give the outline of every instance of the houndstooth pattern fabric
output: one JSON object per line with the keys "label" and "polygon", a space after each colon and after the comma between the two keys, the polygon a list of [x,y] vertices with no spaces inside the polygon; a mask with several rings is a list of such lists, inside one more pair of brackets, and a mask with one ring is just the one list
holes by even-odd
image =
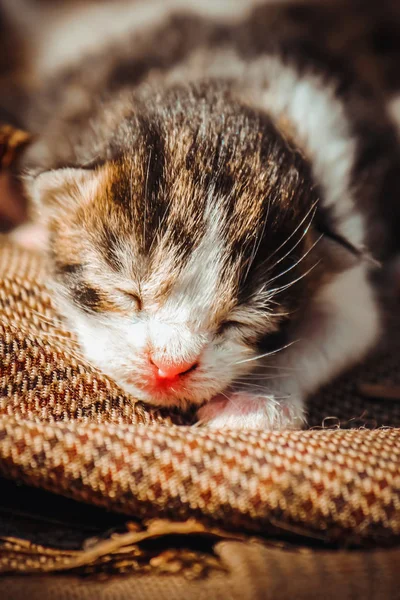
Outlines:
{"label": "houndstooth pattern fabric", "polygon": [[[147,407],[124,394],[112,381],[85,362],[74,338],[54,309],[46,283],[46,265],[42,257],[19,250],[4,238],[0,249],[0,472],[3,476],[144,520],[155,517],[183,520],[193,517],[201,522],[229,530],[251,531],[265,536],[271,528],[296,531],[331,542],[351,544],[392,543],[400,533],[400,428],[334,429],[315,428],[307,431],[261,432],[213,431],[205,428],[187,426],[191,415],[167,414],[159,409]],[[314,425],[321,425],[321,416],[338,416],[346,421],[360,414],[351,414],[351,378],[318,395],[310,412]],[[376,415],[369,406],[369,416],[379,425],[400,425],[399,405],[394,402],[384,406],[377,404]],[[338,397],[340,388],[346,400],[342,409]],[[323,415],[324,397],[329,411]]]}

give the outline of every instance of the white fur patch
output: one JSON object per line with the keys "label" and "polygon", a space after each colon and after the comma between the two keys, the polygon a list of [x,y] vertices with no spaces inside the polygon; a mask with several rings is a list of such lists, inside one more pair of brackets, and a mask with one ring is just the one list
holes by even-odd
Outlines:
{"label": "white fur patch", "polygon": [[258,0],[203,0],[199,2],[195,0],[120,0],[112,2],[83,4],[79,7],[75,4],[59,4],[53,7],[49,4],[40,10],[36,2],[33,6],[28,0],[3,0],[4,7],[11,18],[24,32],[25,39],[30,41],[34,71],[41,77],[49,76],[59,69],[64,68],[78,61],[86,54],[99,51],[99,47],[116,42],[127,35],[133,35],[161,25],[173,13],[182,12],[234,22],[243,18],[255,4],[259,4]]}
{"label": "white fur patch", "polygon": [[365,229],[363,217],[356,208],[351,189],[351,175],[356,149],[356,141],[352,136],[349,122],[345,114],[344,106],[335,96],[334,91],[328,82],[311,73],[300,76],[293,67],[283,64],[277,57],[264,57],[255,68],[257,73],[259,69],[265,74],[266,84],[261,96],[261,106],[275,117],[286,116],[294,125],[312,161],[312,168],[317,180],[322,186],[324,193],[324,205],[331,210],[340,233],[356,247],[362,246],[364,242]]}
{"label": "white fur patch", "polygon": [[220,292],[225,244],[222,230],[224,223],[222,210],[211,193],[205,212],[206,231],[199,244],[192,252],[189,262],[181,274],[176,287],[172,289],[170,296],[161,314],[174,322],[183,323],[195,322],[200,330],[206,325],[210,310],[215,304],[215,299]]}

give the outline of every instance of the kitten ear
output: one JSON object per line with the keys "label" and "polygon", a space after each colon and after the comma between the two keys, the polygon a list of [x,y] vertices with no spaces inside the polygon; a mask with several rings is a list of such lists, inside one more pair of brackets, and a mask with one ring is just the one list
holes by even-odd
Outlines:
{"label": "kitten ear", "polygon": [[35,209],[45,218],[56,212],[65,211],[93,197],[99,183],[99,172],[90,169],[76,168],[62,168],[43,172],[38,175],[28,177],[25,181],[27,192],[33,203]]}

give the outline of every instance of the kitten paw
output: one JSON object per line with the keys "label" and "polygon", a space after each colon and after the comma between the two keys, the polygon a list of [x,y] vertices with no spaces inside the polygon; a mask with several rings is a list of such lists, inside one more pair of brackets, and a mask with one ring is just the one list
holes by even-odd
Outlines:
{"label": "kitten paw", "polygon": [[226,396],[218,395],[200,408],[197,414],[199,424],[208,426],[214,429],[250,429],[266,431],[301,428],[305,422],[303,403],[298,400],[278,400],[272,396],[258,396],[239,392]]}

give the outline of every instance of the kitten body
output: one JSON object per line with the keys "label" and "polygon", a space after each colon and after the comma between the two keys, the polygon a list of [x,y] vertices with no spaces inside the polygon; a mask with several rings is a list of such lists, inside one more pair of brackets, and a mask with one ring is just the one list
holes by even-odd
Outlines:
{"label": "kitten body", "polygon": [[138,2],[136,21],[130,4],[121,36],[84,50],[85,59],[60,70],[60,62],[44,68],[42,52],[33,68],[44,73],[40,93],[23,106],[27,126],[38,133],[38,140],[28,151],[21,166],[27,192],[46,220],[54,286],[60,306],[74,328],[87,358],[117,381],[126,390],[144,401],[167,405],[197,404],[199,421],[215,427],[251,427],[263,429],[300,426],[305,422],[304,401],[310,393],[364,356],[380,334],[380,313],[371,279],[378,260],[385,260],[396,250],[398,222],[399,150],[397,135],[386,108],[374,89],[334,57],[289,26],[275,29],[270,7],[241,3],[211,16],[193,7],[165,3],[162,12],[146,13],[146,4]]}

